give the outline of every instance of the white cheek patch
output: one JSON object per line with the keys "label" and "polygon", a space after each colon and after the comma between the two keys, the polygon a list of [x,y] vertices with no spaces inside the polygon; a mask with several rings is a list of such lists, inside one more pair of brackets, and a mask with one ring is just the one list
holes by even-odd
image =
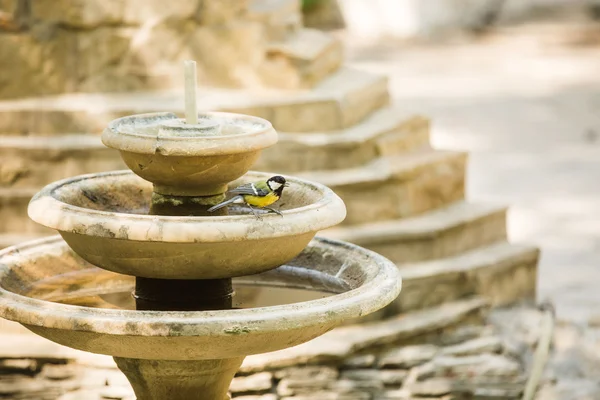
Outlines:
{"label": "white cheek patch", "polygon": [[274,191],[278,190],[281,186],[284,186],[280,183],[276,182],[269,182],[269,187]]}

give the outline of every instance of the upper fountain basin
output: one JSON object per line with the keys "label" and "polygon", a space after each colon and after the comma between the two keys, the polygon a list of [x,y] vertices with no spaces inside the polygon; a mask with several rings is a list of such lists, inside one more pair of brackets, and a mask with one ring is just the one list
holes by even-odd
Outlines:
{"label": "upper fountain basin", "polygon": [[[71,294],[79,292],[91,297],[98,295],[107,287],[131,278],[100,270],[76,256],[59,237],[50,237],[12,247],[0,252],[0,317],[21,323],[37,334],[61,344],[81,350],[121,357],[148,359],[193,360],[230,358],[273,351],[303,343],[320,335],[350,319],[368,314],[385,306],[398,296],[401,286],[399,271],[395,265],[380,255],[351,244],[318,238],[313,240],[301,254],[285,266],[257,276],[242,278],[254,280],[267,291],[277,282],[280,287],[304,287],[332,293],[329,297],[286,304],[283,298],[277,305],[232,310],[171,312],[126,310],[115,308],[100,308],[58,303],[58,299],[68,300]],[[82,287],[82,282],[89,282],[88,287]]]}
{"label": "upper fountain basin", "polygon": [[133,115],[113,120],[102,134],[102,141],[106,146],[119,150],[125,163],[135,174],[153,183],[157,193],[168,195],[195,196],[208,196],[223,193],[228,183],[240,177],[247,172],[258,158],[261,150],[277,143],[277,135],[270,122],[261,118],[239,114],[216,112],[199,113],[199,124],[189,125],[172,113],[157,113]]}
{"label": "upper fountain basin", "polygon": [[[263,215],[260,220],[251,214],[201,217],[148,215],[153,186],[127,170],[78,176],[56,182],[47,186],[34,196],[29,205],[28,212],[31,219],[47,227],[58,230],[64,239],[77,254],[94,265],[114,272],[141,277],[167,279],[217,279],[254,274],[280,266],[300,253],[317,232],[337,224],[345,218],[345,207],[341,199],[331,190],[323,185],[287,176],[289,185],[276,205],[284,216],[273,214]],[[267,178],[273,175],[269,173],[249,172],[237,181],[232,182],[232,186]]]}

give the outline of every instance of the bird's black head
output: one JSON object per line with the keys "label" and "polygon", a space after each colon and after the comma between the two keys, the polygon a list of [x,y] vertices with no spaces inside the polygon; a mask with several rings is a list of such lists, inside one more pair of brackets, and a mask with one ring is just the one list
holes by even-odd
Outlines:
{"label": "bird's black head", "polygon": [[267,180],[267,184],[271,190],[273,190],[277,195],[281,196],[282,190],[283,192],[283,188],[289,186],[289,184],[287,183],[285,178],[281,176],[273,176]]}

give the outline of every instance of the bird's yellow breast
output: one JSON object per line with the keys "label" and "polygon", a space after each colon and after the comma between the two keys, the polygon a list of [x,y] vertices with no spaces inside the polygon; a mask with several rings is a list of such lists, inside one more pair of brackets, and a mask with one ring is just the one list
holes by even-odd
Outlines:
{"label": "bird's yellow breast", "polygon": [[273,192],[263,196],[244,195],[244,201],[252,206],[261,208],[266,207],[276,202],[280,198]]}

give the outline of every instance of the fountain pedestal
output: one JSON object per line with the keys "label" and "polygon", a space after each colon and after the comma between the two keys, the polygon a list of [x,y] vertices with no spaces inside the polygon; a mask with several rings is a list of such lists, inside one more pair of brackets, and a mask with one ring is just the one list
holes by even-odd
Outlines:
{"label": "fountain pedestal", "polygon": [[127,377],[133,388],[138,400],[225,400],[229,398],[227,394],[231,381],[244,360],[244,357],[233,358],[229,359],[191,361],[167,360],[149,360],[114,357],[117,366]]}

